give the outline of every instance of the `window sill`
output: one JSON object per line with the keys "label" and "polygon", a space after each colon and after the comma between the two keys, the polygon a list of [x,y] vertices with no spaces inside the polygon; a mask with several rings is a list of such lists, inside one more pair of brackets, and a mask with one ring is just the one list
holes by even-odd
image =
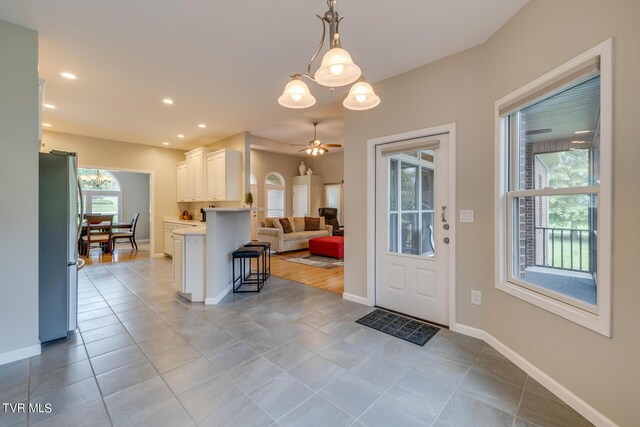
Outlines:
{"label": "window sill", "polygon": [[611,337],[611,322],[609,317],[601,314],[595,314],[581,309],[574,306],[512,283],[500,281],[496,284],[496,288],[504,292],[550,312],[573,322],[609,338]]}

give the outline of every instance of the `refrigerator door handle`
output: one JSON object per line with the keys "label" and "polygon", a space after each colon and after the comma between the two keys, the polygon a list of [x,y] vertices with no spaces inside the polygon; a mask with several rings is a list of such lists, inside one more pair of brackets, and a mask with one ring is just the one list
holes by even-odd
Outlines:
{"label": "refrigerator door handle", "polygon": [[84,217],[84,199],[80,181],[79,177],[77,180],[78,193],[80,201],[80,211],[78,221],[77,235],[76,242],[76,254],[77,254],[76,258],[79,258],[80,254],[78,252],[77,247],[77,243],[81,237],[82,228]]}

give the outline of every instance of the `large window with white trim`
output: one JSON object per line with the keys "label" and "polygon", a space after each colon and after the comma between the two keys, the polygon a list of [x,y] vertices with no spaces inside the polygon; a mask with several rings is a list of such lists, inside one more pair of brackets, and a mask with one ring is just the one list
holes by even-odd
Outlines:
{"label": "large window with white trim", "polygon": [[284,177],[276,172],[270,172],[265,179],[266,205],[267,217],[285,217],[285,191],[286,187]]}
{"label": "large window with white trim", "polygon": [[609,71],[610,51],[603,45],[561,67],[497,103],[497,113],[500,132],[499,178],[500,186],[499,197],[501,237],[499,251],[501,257],[498,288],[607,335],[610,335],[610,201],[611,183],[609,166],[611,147],[610,75]]}
{"label": "large window with white trim", "polygon": [[78,177],[81,186],[84,205],[84,210],[86,214],[113,214],[115,223],[122,215],[122,196],[120,184],[115,176],[110,172],[106,170],[94,169],[78,168]]}

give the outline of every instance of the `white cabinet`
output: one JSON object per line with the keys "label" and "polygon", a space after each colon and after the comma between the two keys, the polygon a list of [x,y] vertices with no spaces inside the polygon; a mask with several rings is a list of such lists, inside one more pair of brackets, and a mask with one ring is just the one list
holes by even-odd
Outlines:
{"label": "white cabinet", "polygon": [[184,297],[193,302],[199,302],[205,300],[206,277],[205,254],[206,230],[181,229],[174,232],[173,280],[174,289],[178,291]]}
{"label": "white cabinet", "polygon": [[181,162],[177,164],[177,201],[180,202],[187,201],[187,167],[186,162]]}
{"label": "white cabinet", "polygon": [[320,208],[322,204],[323,192],[323,180],[321,176],[313,175],[307,175],[303,176],[295,176],[292,180],[292,196],[293,216],[318,216]]}
{"label": "white cabinet", "polygon": [[174,256],[174,237],[172,233],[175,229],[183,228],[188,227],[195,227],[201,225],[198,223],[193,223],[195,224],[188,223],[172,222],[168,221],[164,221],[163,228],[163,252],[167,255]]}
{"label": "white cabinet", "polygon": [[206,154],[206,200],[211,201],[238,201],[242,200],[242,179],[243,175],[242,154],[238,151],[226,149]]}
{"label": "white cabinet", "polygon": [[201,201],[205,200],[204,191],[206,176],[205,163],[206,159],[205,156],[211,150],[201,147],[185,153],[186,157],[186,201]]}

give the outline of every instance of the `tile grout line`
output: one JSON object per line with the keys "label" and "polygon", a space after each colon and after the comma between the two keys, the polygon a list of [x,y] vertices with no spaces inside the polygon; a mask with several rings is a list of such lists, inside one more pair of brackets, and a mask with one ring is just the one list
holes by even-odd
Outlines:
{"label": "tile grout line", "polygon": [[520,398],[514,414],[514,419],[511,426],[515,426],[516,419],[518,418],[518,413],[523,400],[526,387],[530,377],[527,375],[525,382],[523,386]]}

